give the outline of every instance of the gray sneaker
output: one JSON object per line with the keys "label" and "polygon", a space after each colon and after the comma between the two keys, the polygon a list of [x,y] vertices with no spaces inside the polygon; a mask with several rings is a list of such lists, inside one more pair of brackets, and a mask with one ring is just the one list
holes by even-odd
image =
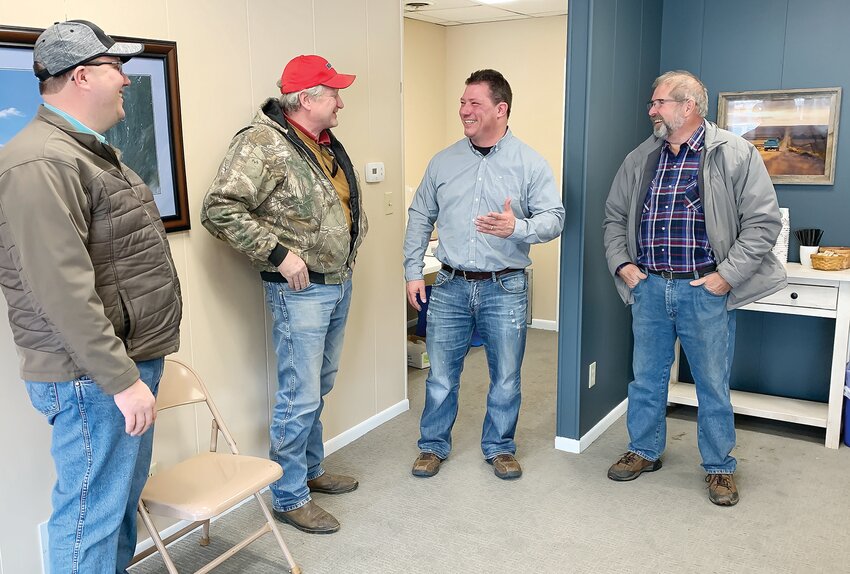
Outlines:
{"label": "gray sneaker", "polygon": [[650,461],[632,452],[625,452],[618,461],[609,468],[607,475],[609,479],[616,481],[628,481],[636,479],[641,473],[656,471],[662,467],[661,459]]}
{"label": "gray sneaker", "polygon": [[733,506],[738,503],[739,499],[738,491],[732,474],[710,474],[705,477],[705,481],[708,483],[708,492],[710,501],[715,504],[721,506]]}

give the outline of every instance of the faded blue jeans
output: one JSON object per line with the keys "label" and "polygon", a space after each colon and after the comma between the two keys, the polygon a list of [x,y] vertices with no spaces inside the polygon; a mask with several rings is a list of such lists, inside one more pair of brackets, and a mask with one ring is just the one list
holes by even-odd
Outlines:
{"label": "faded blue jeans", "polygon": [[489,460],[500,454],[516,454],[514,437],[521,404],[520,371],[526,343],[527,281],[524,271],[508,273],[493,279],[467,281],[464,277],[441,269],[432,288],[427,315],[426,346],[430,361],[430,371],[426,381],[425,404],[420,423],[419,449],[445,459],[451,451],[451,431],[458,413],[458,394],[464,361],[476,326],[484,343],[490,375],[487,409],[483,424],[481,446],[485,459]]}
{"label": "faded blue jeans", "polygon": [[295,291],[286,283],[264,282],[267,302],[273,316],[273,341],[277,357],[278,385],[270,428],[270,459],[280,464],[283,470],[283,477],[271,485],[274,508],[279,511],[289,511],[299,508],[311,500],[307,482],[324,474],[322,464],[324,457],[321,416],[324,404],[324,396],[332,390],[342,352],[344,331],[351,301],[352,284],[349,280],[339,285],[312,284],[300,291]]}
{"label": "faded blue jeans", "polygon": [[[51,451],[57,475],[52,495],[52,513],[48,523],[49,572],[53,574],[124,573],[135,551],[137,504],[149,472],[154,431],[152,427],[141,437],[133,437],[125,433],[125,419],[111,396],[106,394],[87,376],[76,380],[56,383],[25,382],[33,406],[46,416],[53,428]],[[142,379],[156,395],[165,361],[160,358],[136,363]]]}
{"label": "faded blue jeans", "polygon": [[662,456],[666,443],[666,408],[670,370],[674,357],[674,347],[677,336],[686,355],[695,381],[698,405],[698,445],[702,458],[702,465],[708,474],[730,474],[736,470],[736,459],[729,455],[736,443],[733,409],[730,401],[729,380],[735,340],[735,312],[726,310],[727,296],[714,295],[701,286],[690,286],[691,279],[666,280],[651,273],[632,290],[635,300],[632,308],[634,343],[633,367],[635,380],[629,383],[627,425],[630,438],[629,450],[652,462]]}

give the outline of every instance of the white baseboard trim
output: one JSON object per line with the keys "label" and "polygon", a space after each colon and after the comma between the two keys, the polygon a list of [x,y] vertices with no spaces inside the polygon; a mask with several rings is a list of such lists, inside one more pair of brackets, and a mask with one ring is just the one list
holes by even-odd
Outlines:
{"label": "white baseboard trim", "polygon": [[327,456],[345,446],[386,422],[408,410],[409,410],[409,400],[405,399],[342,433],[324,443],[325,455]]}
{"label": "white baseboard trim", "polygon": [[555,439],[555,448],[562,451],[579,454],[585,450],[615,422],[626,412],[627,408],[628,399],[625,399],[583,436],[579,440],[556,436]]}
{"label": "white baseboard trim", "polygon": [[537,329],[551,331],[558,331],[558,325],[557,321],[537,319],[532,319],[532,323],[528,326],[533,329]]}
{"label": "white baseboard trim", "polygon": [[[325,456],[329,455],[345,446],[398,415],[409,410],[409,400],[405,399],[373,416],[352,428],[329,440],[324,442]],[[162,538],[166,538],[188,525],[190,521],[181,521],[160,532]],[[136,554],[148,549],[154,545],[150,537],[136,544]],[[250,497],[218,516],[212,519],[213,522],[254,499]],[[192,533],[187,533],[181,540]],[[260,492],[266,492],[267,488]]]}

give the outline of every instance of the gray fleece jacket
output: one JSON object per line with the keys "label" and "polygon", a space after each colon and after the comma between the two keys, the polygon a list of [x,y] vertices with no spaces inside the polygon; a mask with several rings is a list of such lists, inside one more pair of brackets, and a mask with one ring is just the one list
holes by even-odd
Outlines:
{"label": "gray fleece jacket", "polygon": [[[700,162],[699,190],[705,214],[706,230],[719,273],[732,287],[728,300],[728,309],[735,309],[782,289],[787,283],[785,268],[771,251],[782,227],[776,194],[765,166],[756,148],[744,139],[705,121],[705,142]],[[631,291],[615,272],[622,264],[637,261],[641,210],[652,179],[655,173],[664,140],[652,135],[627,156],[615,176],[606,204],[603,226],[607,263],[621,297],[626,304],[634,303]]]}

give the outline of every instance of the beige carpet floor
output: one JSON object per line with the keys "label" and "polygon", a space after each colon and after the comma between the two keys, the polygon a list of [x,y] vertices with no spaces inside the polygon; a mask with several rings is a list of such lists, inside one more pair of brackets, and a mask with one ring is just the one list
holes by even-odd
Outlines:
{"label": "beige carpet floor", "polygon": [[[409,471],[417,452],[418,420],[422,408],[425,371],[410,370],[409,384],[410,410],[328,457],[326,470],[358,476],[362,486],[355,492],[340,496],[315,495],[315,500],[339,519],[343,529],[331,536],[306,535],[285,525],[280,529],[305,574],[382,573],[691,573],[850,573],[850,449],[830,450],[823,447],[823,430],[741,417],[737,418],[740,503],[734,508],[718,508],[708,501],[696,443],[695,410],[683,406],[670,411],[664,468],[629,483],[615,483],[605,478],[606,469],[623,451],[628,440],[623,417],[580,456],[554,450],[556,391],[556,333],[530,330],[523,376],[523,406],[516,440],[525,475],[512,483],[498,480],[482,458],[479,445],[487,382],[484,349],[473,349],[467,359],[452,454],[434,479],[416,479]],[[180,572],[191,572],[238,537],[260,526],[259,511],[249,502],[212,525],[213,544],[201,549],[194,533],[171,547]],[[283,572],[284,560],[268,535],[220,567],[216,572],[245,574]],[[161,559],[155,555],[132,569],[132,574],[165,573]]]}

